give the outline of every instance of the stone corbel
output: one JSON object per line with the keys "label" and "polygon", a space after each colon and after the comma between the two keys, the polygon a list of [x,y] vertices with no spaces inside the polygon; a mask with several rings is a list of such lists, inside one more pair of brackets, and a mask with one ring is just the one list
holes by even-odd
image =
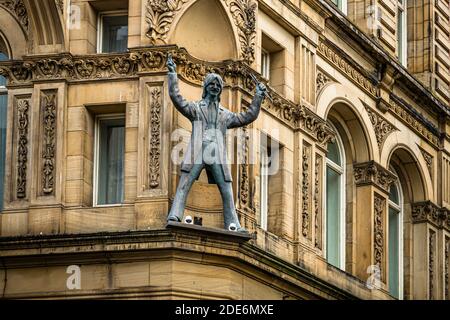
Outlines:
{"label": "stone corbel", "polygon": [[437,205],[430,201],[424,201],[412,204],[412,221],[414,224],[421,223],[429,223],[438,228],[445,228],[450,231],[450,221],[449,210],[444,208],[440,209]]}
{"label": "stone corbel", "polygon": [[379,164],[372,160],[368,162],[356,164],[353,165],[355,182],[357,186],[362,185],[367,185],[371,184],[374,185],[383,191],[389,194],[389,189],[391,184],[397,180],[397,176],[390,171],[386,169]]}

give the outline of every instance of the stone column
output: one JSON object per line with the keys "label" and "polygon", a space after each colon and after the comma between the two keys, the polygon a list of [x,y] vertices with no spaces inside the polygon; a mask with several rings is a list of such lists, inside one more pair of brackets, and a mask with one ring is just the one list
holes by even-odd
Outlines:
{"label": "stone column", "polygon": [[373,161],[356,164],[354,166],[354,176],[356,184],[356,206],[357,214],[353,228],[356,229],[355,238],[353,242],[353,256],[356,276],[365,281],[372,276],[378,277],[378,271],[381,284],[381,289],[387,290],[389,281],[387,269],[388,263],[387,244],[388,246],[388,208],[389,190],[390,186],[397,178],[394,174],[380,165]]}

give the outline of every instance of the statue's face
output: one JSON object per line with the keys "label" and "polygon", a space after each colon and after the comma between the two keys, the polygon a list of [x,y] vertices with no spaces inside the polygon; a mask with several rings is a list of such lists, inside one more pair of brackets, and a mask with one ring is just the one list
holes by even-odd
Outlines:
{"label": "statue's face", "polygon": [[219,96],[221,91],[221,87],[218,81],[216,80],[214,80],[208,84],[206,88],[207,93],[214,98]]}

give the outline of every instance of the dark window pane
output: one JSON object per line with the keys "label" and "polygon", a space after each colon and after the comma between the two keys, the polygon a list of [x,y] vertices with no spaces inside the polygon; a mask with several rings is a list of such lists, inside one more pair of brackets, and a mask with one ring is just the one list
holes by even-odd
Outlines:
{"label": "dark window pane", "polygon": [[400,224],[399,219],[399,212],[390,207],[389,212],[389,268],[389,291],[391,295],[397,298],[399,297],[399,241],[399,228]]}
{"label": "dark window pane", "polygon": [[124,52],[127,50],[128,30],[128,16],[103,16],[103,25],[102,29],[103,33],[102,38],[102,52]]}
{"label": "dark window pane", "polygon": [[328,142],[327,153],[327,158],[335,163],[335,164],[340,165],[341,165],[341,162],[339,148],[336,142],[330,142],[329,144]]}

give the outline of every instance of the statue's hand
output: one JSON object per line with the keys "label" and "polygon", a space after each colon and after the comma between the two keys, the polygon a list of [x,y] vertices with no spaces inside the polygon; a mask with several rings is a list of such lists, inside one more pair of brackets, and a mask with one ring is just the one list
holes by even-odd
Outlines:
{"label": "statue's hand", "polygon": [[176,65],[173,60],[172,57],[172,56],[169,52],[167,60],[167,65],[166,63],[169,72],[174,73],[176,73]]}
{"label": "statue's hand", "polygon": [[258,83],[256,90],[256,93],[260,95],[265,96],[267,91],[267,90],[266,86],[262,83]]}

